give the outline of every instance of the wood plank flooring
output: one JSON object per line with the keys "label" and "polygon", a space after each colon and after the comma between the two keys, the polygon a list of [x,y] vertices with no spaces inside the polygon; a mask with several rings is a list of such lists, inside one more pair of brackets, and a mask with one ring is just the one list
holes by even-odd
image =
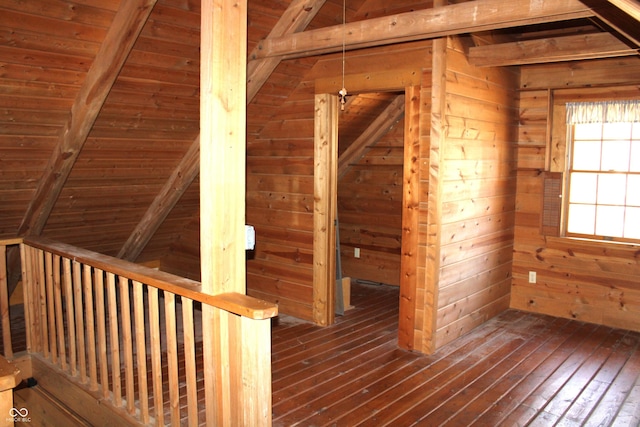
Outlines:
{"label": "wood plank flooring", "polygon": [[272,350],[273,380],[273,426],[472,426],[636,426],[640,424],[640,334],[606,327],[510,310],[428,357],[396,348],[398,305],[398,290],[393,287],[354,284],[352,291],[352,308],[331,327],[322,328],[281,315],[273,327]]}
{"label": "wood plank flooring", "polygon": [[[398,289],[394,287],[356,284],[352,288],[352,308],[332,326],[323,328],[283,315],[274,320],[272,339],[273,425],[277,427],[304,426],[635,426],[640,425],[640,333],[510,310],[443,348],[433,355],[420,355],[397,348]],[[14,338],[17,349],[24,346],[24,323],[17,322]]]}

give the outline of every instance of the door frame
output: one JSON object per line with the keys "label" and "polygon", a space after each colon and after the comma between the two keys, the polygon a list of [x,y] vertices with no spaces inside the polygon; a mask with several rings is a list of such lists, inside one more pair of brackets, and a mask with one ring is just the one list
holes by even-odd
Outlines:
{"label": "door frame", "polygon": [[[335,78],[316,82],[314,129],[314,185],[313,270],[313,321],[319,325],[329,325],[335,322],[336,233],[338,124],[338,90],[332,91],[326,90],[335,85]],[[416,313],[417,308],[416,301],[418,273],[419,220],[420,200],[419,190],[420,182],[420,70],[396,71],[377,87],[372,86],[370,78],[358,86],[357,76],[345,76],[346,86],[355,92],[405,91],[405,110],[402,225],[398,346],[410,350],[415,347]]]}

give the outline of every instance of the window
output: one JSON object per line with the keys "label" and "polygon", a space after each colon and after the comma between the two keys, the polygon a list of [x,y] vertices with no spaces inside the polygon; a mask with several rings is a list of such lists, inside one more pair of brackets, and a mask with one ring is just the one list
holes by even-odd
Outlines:
{"label": "window", "polygon": [[567,105],[567,126],[569,131],[568,162],[564,202],[565,218],[564,227],[566,236],[594,238],[608,240],[635,241],[640,239],[640,120],[636,115],[640,115],[639,103],[635,101],[622,102],[574,103]]}

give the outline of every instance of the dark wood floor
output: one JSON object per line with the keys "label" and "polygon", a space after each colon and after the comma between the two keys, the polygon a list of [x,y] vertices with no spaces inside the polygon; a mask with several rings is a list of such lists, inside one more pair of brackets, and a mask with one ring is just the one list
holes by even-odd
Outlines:
{"label": "dark wood floor", "polygon": [[640,424],[640,333],[509,310],[429,357],[396,349],[398,289],[392,287],[355,284],[352,291],[353,308],[329,328],[321,328],[281,315],[273,329],[273,426],[411,426],[471,426],[636,426]]}
{"label": "dark wood floor", "polygon": [[[280,316],[274,323],[272,339],[273,426],[441,426],[640,426],[640,333],[633,332],[509,310],[429,357],[397,349],[398,290],[394,287],[353,284],[352,301],[354,306],[331,327],[323,328],[286,316]],[[14,336],[14,351],[23,350],[25,338]],[[24,322],[13,324],[24,333]],[[23,313],[12,310],[12,317]]]}

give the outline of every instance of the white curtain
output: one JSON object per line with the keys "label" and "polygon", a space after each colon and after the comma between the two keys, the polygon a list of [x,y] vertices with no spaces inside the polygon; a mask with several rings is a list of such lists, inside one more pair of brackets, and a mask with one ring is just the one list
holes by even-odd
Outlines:
{"label": "white curtain", "polygon": [[625,100],[623,101],[585,102],[575,102],[567,103],[566,107],[567,117],[567,124],[601,123],[632,122],[640,122],[640,100]]}

